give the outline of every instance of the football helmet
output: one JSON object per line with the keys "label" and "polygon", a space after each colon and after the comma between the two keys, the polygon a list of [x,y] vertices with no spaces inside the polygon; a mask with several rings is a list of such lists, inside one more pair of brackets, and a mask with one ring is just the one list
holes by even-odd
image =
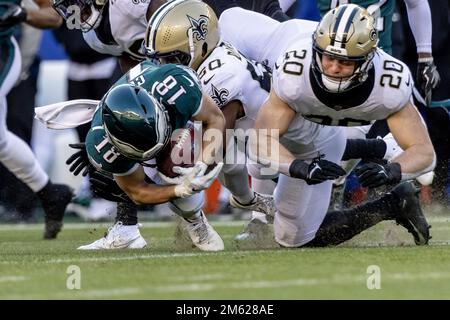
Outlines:
{"label": "football helmet", "polygon": [[[332,92],[343,92],[361,84],[367,79],[368,71],[372,66],[371,62],[375,53],[378,41],[378,34],[376,28],[374,17],[369,14],[367,10],[359,6],[352,4],[341,5],[330,11],[323,17],[313,35],[313,44],[312,71],[320,86],[325,90]],[[322,56],[325,54],[339,60],[355,61],[356,65],[352,75],[348,77],[337,79],[335,77],[331,78],[324,73],[322,62]]]}
{"label": "football helmet", "polygon": [[217,16],[207,4],[199,0],[176,0],[168,2],[157,10],[150,19],[147,26],[144,42],[146,54],[150,59],[157,59],[162,63],[179,63],[195,69],[203,62],[219,43],[220,35]]}
{"label": "football helmet", "polygon": [[127,84],[123,84],[112,88],[104,97],[100,103],[102,110],[103,125],[109,140],[116,148],[119,153],[131,159],[139,161],[144,161],[154,158],[168,142],[172,131],[167,112],[163,106],[150,94],[144,88]]}
{"label": "football helmet", "polygon": [[52,0],[52,6],[59,14],[64,20],[67,20],[77,12],[73,10],[73,6],[76,6],[79,10],[80,27],[83,32],[87,32],[98,27],[101,21],[102,15],[103,10],[108,0]]}

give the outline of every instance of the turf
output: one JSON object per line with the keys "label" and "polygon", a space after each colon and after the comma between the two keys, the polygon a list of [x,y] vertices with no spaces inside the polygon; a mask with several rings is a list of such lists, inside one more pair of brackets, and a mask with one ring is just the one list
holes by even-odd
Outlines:
{"label": "turf", "polygon": [[[429,246],[418,247],[413,244],[412,237],[399,226],[389,222],[380,224],[339,247],[316,249],[280,249],[271,239],[255,244],[237,245],[233,238],[242,228],[243,222],[212,223],[225,240],[226,251],[218,253],[205,253],[193,248],[183,239],[174,240],[175,223],[146,223],[140,231],[150,244],[149,248],[138,250],[83,252],[75,250],[77,246],[88,243],[102,236],[105,227],[98,224],[80,224],[66,223],[65,228],[56,241],[41,241],[42,225],[0,225],[0,299],[450,299],[450,216],[433,216],[428,219],[433,226],[432,232],[433,238]],[[67,290],[66,283],[69,276],[66,269],[73,264],[81,269],[81,290]],[[381,289],[368,290],[367,285],[367,268],[372,265],[379,266],[381,273]]]}

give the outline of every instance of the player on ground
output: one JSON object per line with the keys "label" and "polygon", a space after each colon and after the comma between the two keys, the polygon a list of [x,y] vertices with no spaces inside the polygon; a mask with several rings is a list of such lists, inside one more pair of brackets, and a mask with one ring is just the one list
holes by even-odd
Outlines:
{"label": "player on ground", "polygon": [[256,129],[279,130],[280,141],[269,134],[267,138],[280,147],[279,157],[272,157],[256,152],[256,147],[265,148],[261,141],[251,140],[251,154],[258,155],[258,161],[264,164],[268,162],[277,163],[281,174],[275,194],[277,210],[274,223],[276,241],[283,246],[296,247],[307,245],[318,246],[336,244],[343,242],[380,221],[394,219],[413,234],[416,244],[427,244],[429,237],[428,225],[422,212],[414,187],[409,183],[402,183],[380,199],[350,209],[327,212],[331,189],[331,181],[315,180],[313,175],[320,175],[323,168],[313,154],[319,152],[332,162],[339,161],[344,149],[343,136],[334,136],[322,147],[308,145],[302,138],[303,129],[297,125],[299,117],[327,126],[367,125],[372,121],[386,118],[392,134],[404,151],[385,166],[372,163],[362,166],[357,173],[363,186],[374,187],[384,183],[396,183],[414,178],[433,169],[435,161],[434,151],[425,127],[417,111],[411,102],[412,78],[406,65],[376,47],[377,35],[373,18],[361,7],[354,5],[344,5],[327,13],[321,21],[313,37],[298,41],[281,56],[274,71],[273,85],[269,98],[261,109],[255,124]]}

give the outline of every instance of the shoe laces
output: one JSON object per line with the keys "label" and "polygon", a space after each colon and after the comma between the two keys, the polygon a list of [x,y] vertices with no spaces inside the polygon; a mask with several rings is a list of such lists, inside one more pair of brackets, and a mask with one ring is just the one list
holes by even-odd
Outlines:
{"label": "shoe laces", "polygon": [[205,242],[208,238],[209,234],[208,227],[205,222],[203,218],[201,216],[200,221],[196,222],[192,222],[188,223],[188,228],[198,236],[199,242],[200,243],[201,243]]}
{"label": "shoe laces", "polygon": [[119,221],[113,225],[114,226],[109,227],[107,232],[106,232],[105,237],[106,239],[115,240],[113,239],[120,236],[117,234],[117,230],[121,227],[122,227],[123,223],[120,221]]}

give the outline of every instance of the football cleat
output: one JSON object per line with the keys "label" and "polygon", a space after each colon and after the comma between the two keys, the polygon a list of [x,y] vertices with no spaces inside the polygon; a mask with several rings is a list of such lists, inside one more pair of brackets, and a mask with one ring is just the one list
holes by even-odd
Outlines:
{"label": "football cleat", "polygon": [[60,184],[53,184],[52,187],[51,198],[45,201],[42,201],[42,205],[45,215],[45,225],[43,237],[45,239],[55,239],[57,235],[61,230],[63,225],[63,219],[66,208],[73,196],[73,192],[71,188],[66,185]]}
{"label": "football cleat", "polygon": [[404,227],[413,235],[416,245],[426,245],[431,237],[429,231],[430,227],[422,211],[418,195],[419,190],[410,182],[405,182],[396,186],[391,192],[396,198],[396,202],[399,210],[397,213],[396,222]]}
{"label": "football cleat", "polygon": [[81,250],[123,249],[139,249],[147,247],[147,243],[141,235],[139,231],[138,225],[125,226],[119,221],[111,227],[108,230],[107,234],[101,239],[97,240],[90,244],[81,246],[76,249]]}
{"label": "football cleat", "polygon": [[264,239],[264,237],[268,235],[270,231],[270,227],[268,223],[264,222],[259,219],[252,219],[245,227],[243,231],[235,237],[235,240],[238,241],[242,242],[246,241],[250,242],[251,241],[258,241]]}
{"label": "football cleat", "polygon": [[231,206],[237,208],[243,209],[249,211],[255,211],[263,213],[271,217],[274,217],[276,209],[273,196],[254,192],[255,198],[248,204],[243,204],[239,202],[231,195],[229,201]]}
{"label": "football cleat", "polygon": [[184,223],[184,227],[188,233],[194,245],[203,251],[220,251],[224,250],[224,245],[223,241],[219,235],[208,222],[202,211],[201,215],[198,219],[192,220],[183,219]]}

